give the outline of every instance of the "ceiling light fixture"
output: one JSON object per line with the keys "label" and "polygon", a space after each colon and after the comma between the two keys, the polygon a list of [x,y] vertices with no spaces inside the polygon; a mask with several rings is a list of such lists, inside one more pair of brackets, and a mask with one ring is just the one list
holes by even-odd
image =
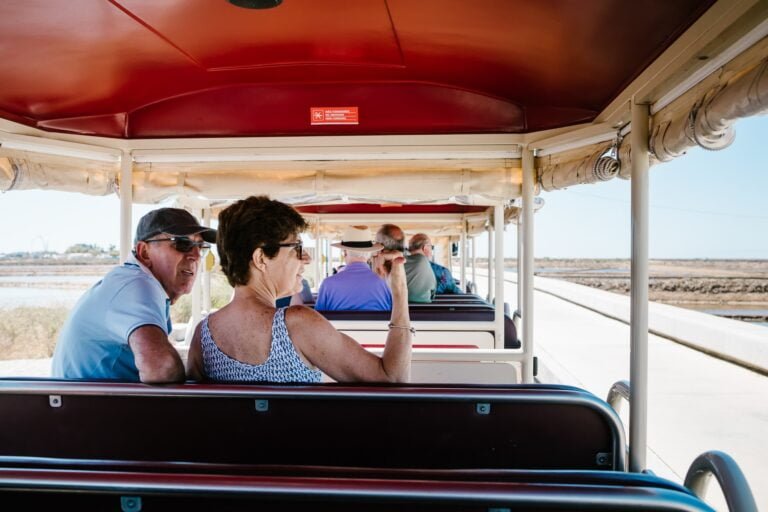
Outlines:
{"label": "ceiling light fixture", "polygon": [[282,2],[282,0],[229,0],[230,3],[238,7],[250,9],[266,9],[273,8],[279,6]]}

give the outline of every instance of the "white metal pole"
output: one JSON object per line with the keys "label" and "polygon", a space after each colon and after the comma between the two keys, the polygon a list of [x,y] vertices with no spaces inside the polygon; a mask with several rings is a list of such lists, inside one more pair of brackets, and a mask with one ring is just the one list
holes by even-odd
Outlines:
{"label": "white metal pole", "polygon": [[[203,303],[202,308],[208,313],[210,313],[212,307],[211,292],[211,273],[208,267],[207,259],[213,257],[211,252],[208,252],[201,260],[200,264],[202,267],[202,277]],[[211,227],[211,208],[209,206],[203,209],[203,225],[207,227]]]}
{"label": "white metal pole", "polygon": [[466,287],[466,262],[467,264],[466,252],[467,246],[466,239],[465,226],[460,235],[460,279],[461,287]]}
{"label": "white metal pole", "polygon": [[523,239],[522,220],[519,212],[516,224],[517,246],[516,262],[517,272],[517,301],[516,310],[521,313],[522,310],[523,278],[524,274],[523,267]]}
{"label": "white metal pole", "polygon": [[133,164],[132,159],[132,154],[128,151],[123,151],[121,156],[120,167],[120,263],[126,260],[132,248],[132,168]]}
{"label": "white metal pole", "polygon": [[489,226],[487,231],[488,235],[488,247],[487,270],[488,281],[487,294],[487,298],[488,302],[492,302],[493,298],[493,231],[491,227]]}
{"label": "white metal pole", "polygon": [[496,243],[495,250],[495,349],[504,349],[504,235],[504,227],[503,204],[498,204],[494,206],[494,216],[495,238]]}
{"label": "white metal pole", "polygon": [[522,363],[523,383],[533,383],[534,332],[533,328],[534,310],[533,278],[534,274],[534,205],[535,179],[534,156],[532,149],[525,148],[522,152],[522,191],[523,253],[522,282],[523,286],[522,301],[522,342],[524,358]]}
{"label": "white metal pole", "polygon": [[648,355],[648,294],[649,186],[649,106],[645,104],[636,104],[633,99],[631,107],[631,209],[632,223],[631,295],[630,382],[631,386],[629,439],[630,443],[630,472],[642,472],[646,467],[647,439]]}
{"label": "white metal pole", "polygon": [[313,266],[314,282],[314,287],[316,291],[319,288],[321,268],[321,250],[322,239],[319,234],[319,228],[316,232],[315,241],[315,246]]}
{"label": "white metal pole", "polygon": [[[476,272],[476,236],[471,238],[471,267],[472,283],[475,287],[477,285]],[[468,291],[465,284],[464,291]]]}
{"label": "white metal pole", "polygon": [[[202,279],[202,273],[198,272],[191,293],[191,317],[190,321],[193,327],[197,325],[201,318],[202,300],[201,302],[202,291],[202,287],[201,283]],[[199,220],[202,216],[202,210],[195,209],[192,213]]]}

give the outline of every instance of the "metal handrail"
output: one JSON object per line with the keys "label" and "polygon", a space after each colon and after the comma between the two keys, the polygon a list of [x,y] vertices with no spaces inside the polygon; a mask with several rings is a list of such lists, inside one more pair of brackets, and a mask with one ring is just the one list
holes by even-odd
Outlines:
{"label": "metal handrail", "polygon": [[715,476],[721,488],[729,510],[733,512],[757,512],[758,510],[755,500],[745,476],[738,465],[732,457],[722,451],[709,451],[700,455],[693,461],[685,477],[684,485],[703,501],[711,476]]}
{"label": "metal handrail", "polygon": [[622,400],[623,399],[630,403],[631,393],[631,388],[629,380],[621,380],[614,383],[608,393],[606,401],[618,414],[620,411]]}

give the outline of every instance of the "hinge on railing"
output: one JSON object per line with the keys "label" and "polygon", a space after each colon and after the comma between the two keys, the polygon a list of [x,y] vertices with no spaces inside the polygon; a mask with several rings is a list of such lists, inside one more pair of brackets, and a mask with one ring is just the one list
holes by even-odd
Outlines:
{"label": "hinge on railing", "polygon": [[121,508],[122,512],[140,512],[142,508],[142,502],[141,497],[135,496],[123,496],[120,498]]}

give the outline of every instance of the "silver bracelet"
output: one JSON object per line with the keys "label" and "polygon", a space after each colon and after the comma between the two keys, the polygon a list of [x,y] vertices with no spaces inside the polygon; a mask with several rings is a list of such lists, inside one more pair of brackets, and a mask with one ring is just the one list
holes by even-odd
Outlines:
{"label": "silver bracelet", "polygon": [[415,328],[414,328],[410,326],[399,326],[389,322],[388,327],[390,329],[395,328],[400,329],[404,329],[409,330],[411,334],[415,336],[416,332]]}

